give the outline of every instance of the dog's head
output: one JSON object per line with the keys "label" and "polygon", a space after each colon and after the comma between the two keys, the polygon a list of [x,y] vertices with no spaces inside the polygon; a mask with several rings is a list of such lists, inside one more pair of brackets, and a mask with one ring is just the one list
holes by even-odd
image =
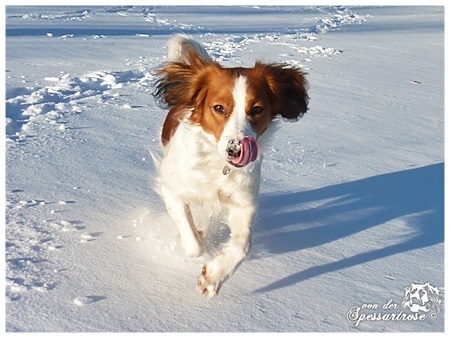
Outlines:
{"label": "dog's head", "polygon": [[207,59],[199,55],[193,47],[186,54],[185,62],[169,62],[161,69],[156,72],[159,79],[156,85],[155,97],[164,102],[169,109],[189,109],[191,113],[188,120],[193,124],[201,126],[205,132],[213,136],[217,144],[218,152],[222,158],[235,167],[242,167],[255,160],[259,153],[258,138],[265,133],[272,121],[280,117],[286,120],[297,121],[307,110],[309,98],[307,92],[307,83],[304,72],[300,69],[283,64],[267,64],[258,62],[251,68],[224,68],[216,62]]}
{"label": "dog's head", "polygon": [[433,286],[428,283],[422,284],[416,283],[412,283],[411,286],[405,288],[405,295],[402,304],[403,308],[409,308],[411,311],[416,313],[421,312],[429,312],[433,307],[439,312],[439,305],[441,301],[439,298],[439,289]]}

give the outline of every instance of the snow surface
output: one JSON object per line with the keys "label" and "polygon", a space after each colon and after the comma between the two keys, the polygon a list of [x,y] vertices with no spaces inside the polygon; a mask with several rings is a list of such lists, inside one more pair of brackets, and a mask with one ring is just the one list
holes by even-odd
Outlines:
{"label": "snow surface", "polygon": [[[444,331],[444,7],[342,7],[338,6],[156,7],[129,6],[113,7],[6,7],[6,208],[5,323],[7,332],[192,331],[243,332],[350,331]],[[186,258],[181,253],[176,230],[157,194],[151,190],[150,183],[154,168],[148,150],[158,148],[161,127],[165,114],[152,99],[153,70],[165,60],[165,42],[176,32],[187,32],[204,44],[213,57],[226,66],[252,66],[254,60],[284,62],[307,69],[310,86],[310,111],[297,123],[282,123],[265,157],[259,209],[253,232],[251,255],[221,289],[218,297],[208,301],[195,294],[196,278],[208,255],[197,259]],[[346,318],[351,308],[370,304],[401,303],[405,288],[413,282],[428,282],[440,288],[440,312],[421,321],[363,321],[357,327]],[[227,229],[215,224],[217,234],[209,239],[210,254],[227,238]]]}

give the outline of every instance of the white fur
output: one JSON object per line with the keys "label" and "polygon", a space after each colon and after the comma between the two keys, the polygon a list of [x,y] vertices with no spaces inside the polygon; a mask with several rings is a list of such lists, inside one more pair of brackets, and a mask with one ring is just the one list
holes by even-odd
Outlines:
{"label": "white fur", "polygon": [[[187,117],[182,121],[164,149],[164,155],[159,165],[160,175],[160,190],[169,213],[178,228],[185,253],[190,256],[197,257],[203,253],[204,246],[202,233],[197,228],[191,212],[198,205],[213,211],[217,214],[225,215],[231,233],[230,238],[221,251],[209,262],[205,264],[199,277],[197,291],[207,297],[214,296],[223,281],[231,275],[246,256],[250,247],[250,231],[257,206],[257,197],[259,188],[261,156],[254,162],[242,168],[232,168],[228,175],[223,174],[224,166],[229,165],[223,153],[230,138],[242,139],[248,129],[245,114],[245,91],[246,81],[245,77],[239,77],[236,81],[233,93],[235,108],[219,141],[216,141],[214,136],[207,133],[199,126],[191,124]],[[170,42],[169,54],[183,61],[184,49],[188,44],[200,53],[205,52],[198,49],[198,44],[183,36],[178,36]]]}

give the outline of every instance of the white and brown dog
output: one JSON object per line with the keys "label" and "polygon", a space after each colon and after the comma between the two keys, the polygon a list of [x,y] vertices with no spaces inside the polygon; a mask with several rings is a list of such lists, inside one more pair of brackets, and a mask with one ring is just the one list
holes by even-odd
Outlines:
{"label": "white and brown dog", "polygon": [[257,61],[253,68],[225,68],[213,61],[204,48],[197,42],[185,35],[177,35],[169,41],[168,62],[155,73],[158,77],[154,95],[170,109],[163,126],[162,133],[163,157],[159,163],[160,189],[169,214],[178,228],[185,253],[189,256],[196,257],[202,255],[204,248],[203,232],[197,229],[191,210],[195,205],[201,205],[226,215],[226,222],[230,229],[230,239],[213,260],[204,265],[198,280],[197,292],[207,297],[215,296],[221,284],[233,273],[249,252],[250,244],[250,232],[257,207],[263,140],[269,137],[270,124],[280,117],[286,120],[297,121],[307,110],[308,103],[307,84],[304,72],[297,68],[282,64],[265,64]]}

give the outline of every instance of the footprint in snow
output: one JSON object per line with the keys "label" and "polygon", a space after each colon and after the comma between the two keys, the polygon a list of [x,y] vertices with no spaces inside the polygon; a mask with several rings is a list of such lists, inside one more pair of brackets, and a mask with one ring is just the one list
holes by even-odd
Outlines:
{"label": "footprint in snow", "polygon": [[80,242],[83,243],[92,242],[90,241],[94,241],[103,233],[101,232],[97,232],[95,233],[85,233],[81,234],[81,238]]}
{"label": "footprint in snow", "polygon": [[74,304],[78,306],[82,306],[94,303],[106,299],[106,297],[104,296],[79,296],[74,299]]}

